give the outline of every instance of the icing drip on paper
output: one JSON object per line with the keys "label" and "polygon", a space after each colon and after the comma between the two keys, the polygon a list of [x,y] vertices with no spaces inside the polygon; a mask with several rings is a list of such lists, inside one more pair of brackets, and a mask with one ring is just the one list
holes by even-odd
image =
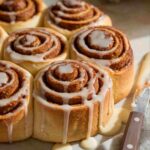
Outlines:
{"label": "icing drip on paper", "polygon": [[126,123],[128,119],[130,112],[129,110],[122,108],[115,108],[111,117],[107,124],[108,125],[102,126],[100,126],[100,132],[101,134],[111,136],[111,135],[113,136],[120,131],[122,127],[122,123]]}
{"label": "icing drip on paper", "polygon": [[52,150],[72,150],[73,149],[71,145],[69,144],[55,144],[52,148]]}
{"label": "icing drip on paper", "polygon": [[94,137],[90,137],[86,139],[81,141],[80,146],[84,149],[91,150],[92,149],[96,149],[98,145],[98,144],[95,138]]}

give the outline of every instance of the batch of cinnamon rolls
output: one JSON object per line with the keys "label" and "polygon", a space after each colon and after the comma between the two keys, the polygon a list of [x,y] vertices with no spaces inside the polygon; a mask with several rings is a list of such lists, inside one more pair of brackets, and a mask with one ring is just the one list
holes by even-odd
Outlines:
{"label": "batch of cinnamon rolls", "polygon": [[98,8],[89,3],[82,0],[61,0],[50,6],[46,6],[42,0],[0,0],[0,54],[1,58],[0,63],[0,142],[11,142],[24,140],[31,136],[42,141],[61,143],[66,143],[81,140],[95,135],[101,132],[101,128],[105,126],[113,114],[114,104],[120,101],[128,95],[133,83],[133,53],[129,42],[125,34],[112,26],[111,18]]}

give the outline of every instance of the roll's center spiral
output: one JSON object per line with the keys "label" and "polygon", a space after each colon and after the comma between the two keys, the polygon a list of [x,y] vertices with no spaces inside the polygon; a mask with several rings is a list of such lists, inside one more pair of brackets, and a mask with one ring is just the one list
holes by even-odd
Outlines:
{"label": "roll's center spiral", "polygon": [[23,9],[26,8],[27,3],[26,2],[25,0],[4,0],[3,3],[2,2],[0,6],[2,10],[9,11],[18,11]]}
{"label": "roll's center spiral", "polygon": [[2,86],[6,84],[9,80],[9,79],[8,75],[4,72],[0,72],[0,86]]}
{"label": "roll's center spiral", "polygon": [[63,0],[63,2],[66,6],[71,7],[80,7],[81,3],[82,0]]}
{"label": "roll's center spiral", "polygon": [[78,71],[77,68],[76,68],[70,64],[63,64],[65,65],[61,65],[56,68],[55,72],[55,76],[59,79],[65,81],[71,81],[76,79],[78,75]]}
{"label": "roll's center spiral", "polygon": [[39,46],[41,42],[39,38],[36,36],[28,34],[24,35],[23,35],[21,39],[21,44],[22,44],[26,47],[34,47]]}
{"label": "roll's center spiral", "polygon": [[12,69],[6,69],[2,67],[0,69],[0,99],[7,98],[9,97],[16,92],[19,86],[19,79],[18,75],[16,71]]}
{"label": "roll's center spiral", "polygon": [[88,36],[89,46],[92,48],[99,50],[105,50],[109,49],[113,47],[114,41],[113,36],[111,34],[104,32],[106,31],[95,30],[91,32]]}

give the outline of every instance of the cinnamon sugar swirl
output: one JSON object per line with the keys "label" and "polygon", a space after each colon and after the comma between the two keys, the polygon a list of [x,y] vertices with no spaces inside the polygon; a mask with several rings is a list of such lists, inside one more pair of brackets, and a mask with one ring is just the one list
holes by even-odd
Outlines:
{"label": "cinnamon sugar swirl", "polygon": [[0,61],[0,142],[10,142],[23,140],[31,136],[32,135],[33,119],[31,95],[32,89],[32,85],[31,87],[32,81],[32,77],[30,73],[18,66],[10,62],[4,61]]}
{"label": "cinnamon sugar swirl", "polygon": [[44,28],[28,28],[30,29],[26,29],[20,30],[11,34],[10,35],[5,41],[4,46],[4,59],[12,61],[17,64],[28,70],[34,75],[42,68],[48,64],[57,60],[62,60],[66,58],[67,56],[68,46],[67,39],[62,35],[52,30]]}
{"label": "cinnamon sugar swirl", "polygon": [[114,103],[113,99],[112,90],[112,82],[107,72],[91,64],[79,61],[71,60],[66,60],[62,61],[58,61],[48,66],[37,74],[34,84],[34,102],[35,106],[34,113],[35,114],[34,121],[34,137],[41,140],[46,141],[66,143],[68,142],[80,140],[97,134],[101,127],[106,125],[113,112]]}
{"label": "cinnamon sugar swirl", "polygon": [[45,5],[42,0],[2,0],[0,3],[0,24],[6,31],[10,33],[11,32],[15,31],[19,29],[30,27],[35,27],[41,25],[42,21],[42,11],[46,8]]}
{"label": "cinnamon sugar swirl", "polygon": [[93,5],[81,0],[60,0],[62,1],[58,1],[55,5],[49,7],[46,11],[44,19],[44,23],[46,27],[49,27],[54,29],[67,36],[68,37],[74,32],[79,29],[86,26],[106,25],[111,25],[111,21],[109,17],[103,13],[100,9],[94,6]]}
{"label": "cinnamon sugar swirl", "polygon": [[123,98],[125,98],[128,94],[131,89],[133,81],[134,76],[133,69],[133,54],[132,49],[128,40],[124,33],[112,27],[104,26],[101,26],[97,27],[91,27],[87,29],[82,30],[73,35],[70,41],[71,58],[76,59],[89,61],[103,67],[108,71],[111,76],[113,80],[115,102],[117,102]]}

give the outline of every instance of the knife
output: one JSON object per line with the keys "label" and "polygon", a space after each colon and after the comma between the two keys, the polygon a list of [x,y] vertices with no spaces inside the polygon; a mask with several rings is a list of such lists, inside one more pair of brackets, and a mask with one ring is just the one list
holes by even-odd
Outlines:
{"label": "knife", "polygon": [[143,126],[144,117],[146,110],[147,109],[150,102],[150,87],[148,87],[144,89],[137,98],[135,104],[136,104],[134,109],[133,110],[130,114],[128,122],[124,133],[122,142],[120,150],[138,150],[139,141],[141,133],[141,130]]}

